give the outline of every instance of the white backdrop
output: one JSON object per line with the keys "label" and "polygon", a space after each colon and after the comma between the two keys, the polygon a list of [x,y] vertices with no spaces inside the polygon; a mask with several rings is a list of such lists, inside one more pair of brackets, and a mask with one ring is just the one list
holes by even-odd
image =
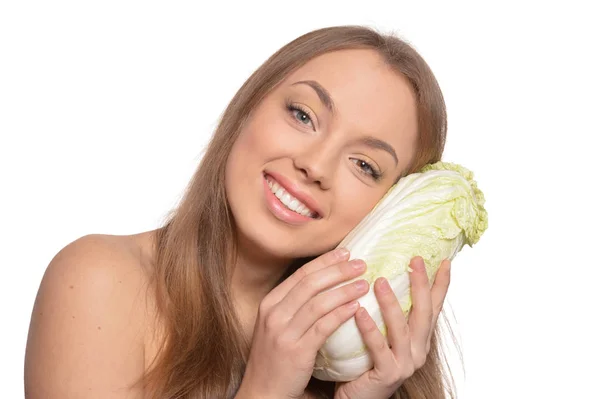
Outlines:
{"label": "white backdrop", "polygon": [[467,248],[455,259],[447,309],[454,312],[453,325],[462,346],[466,370],[463,375],[455,353],[452,358],[460,399],[597,397],[600,345],[598,280],[600,276],[598,191],[599,101],[598,23],[589,3],[482,2],[376,1],[225,2],[138,2],[113,0],[100,2],[65,1],[41,2],[4,1],[0,5],[0,195],[2,275],[0,282],[0,398],[23,397],[23,359],[31,309],[43,272],[54,255],[69,242],[89,233],[130,234],[156,228],[171,207],[175,205],[199,161],[202,150],[230,98],[251,72],[279,47],[311,29],[340,24],[365,24],[396,33],[414,45],[430,64],[445,94],[449,116],[448,140],[444,160],[458,162],[472,169],[487,199],[489,229],[474,249]]}

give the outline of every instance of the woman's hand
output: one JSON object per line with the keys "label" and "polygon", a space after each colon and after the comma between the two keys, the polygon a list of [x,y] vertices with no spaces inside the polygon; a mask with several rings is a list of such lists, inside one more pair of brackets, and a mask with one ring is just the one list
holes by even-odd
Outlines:
{"label": "woman's hand", "polygon": [[323,345],[328,337],[343,323],[355,314],[359,306],[356,300],[368,292],[369,286],[365,280],[359,280],[351,284],[346,284],[328,292],[321,292],[329,288],[359,276],[367,269],[364,261],[358,260],[348,261],[349,253],[337,250],[329,252],[304,265],[269,293],[261,302],[256,320],[252,344],[246,369],[238,394],[239,397],[274,398],[301,398],[312,374],[317,352]]}
{"label": "woman's hand", "polygon": [[434,284],[430,290],[429,284],[422,258],[416,257],[411,260],[411,285],[413,308],[407,322],[399,303],[385,278],[379,278],[374,285],[376,295],[387,329],[389,345],[365,309],[361,308],[355,316],[357,325],[374,363],[374,367],[353,381],[336,383],[335,399],[387,399],[419,368],[423,366],[430,349],[431,336],[433,332],[447,292],[450,280],[450,264],[448,260],[443,261],[437,273]]}

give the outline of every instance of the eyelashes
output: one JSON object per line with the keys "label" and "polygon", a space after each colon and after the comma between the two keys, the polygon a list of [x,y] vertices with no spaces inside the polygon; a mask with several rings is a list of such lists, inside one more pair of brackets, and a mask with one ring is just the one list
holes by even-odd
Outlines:
{"label": "eyelashes", "polygon": [[[316,129],[312,117],[310,116],[311,112],[306,108],[299,104],[295,104],[290,99],[286,99],[285,105],[288,112],[294,120],[297,123],[305,127],[311,127],[314,132]],[[351,158],[351,161],[357,165],[359,172],[369,177],[376,181],[380,180],[382,177],[382,173],[377,170],[372,164],[364,160],[356,158]]]}
{"label": "eyelashes", "polygon": [[354,162],[359,168],[360,172],[370,176],[371,177],[376,181],[380,180],[382,176],[382,174],[375,169],[369,162],[360,159],[352,158],[351,157],[352,162]]}
{"label": "eyelashes", "polygon": [[[288,100],[286,100],[286,108],[292,115],[297,122],[306,126],[309,126],[304,122],[308,121],[314,132],[315,128],[314,123],[310,115],[310,111],[302,107],[301,105],[295,104]],[[300,116],[300,118],[297,117]]]}

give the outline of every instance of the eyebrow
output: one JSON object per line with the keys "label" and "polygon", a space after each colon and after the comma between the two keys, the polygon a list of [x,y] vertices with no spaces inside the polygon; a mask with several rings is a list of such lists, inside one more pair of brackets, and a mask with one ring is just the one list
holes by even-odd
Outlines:
{"label": "eyebrow", "polygon": [[396,153],[392,146],[386,142],[371,136],[367,136],[360,139],[359,140],[360,143],[368,146],[375,149],[379,149],[388,152],[394,159],[397,166],[398,162],[398,158]]}
{"label": "eyebrow", "polygon": [[318,96],[321,101],[331,113],[335,113],[335,105],[329,92],[321,85],[317,81],[311,80],[306,80],[302,81],[298,81],[292,85],[304,84],[309,86],[314,89]]}
{"label": "eyebrow", "polygon": [[[317,81],[311,80],[304,80],[293,83],[292,85],[304,84],[309,86],[314,89],[322,103],[325,105],[330,112],[335,113],[335,105],[329,92],[321,85]],[[398,163],[398,157],[393,147],[386,142],[371,136],[367,136],[360,139],[359,142],[372,148],[382,150],[388,152],[393,157],[397,166]]]}

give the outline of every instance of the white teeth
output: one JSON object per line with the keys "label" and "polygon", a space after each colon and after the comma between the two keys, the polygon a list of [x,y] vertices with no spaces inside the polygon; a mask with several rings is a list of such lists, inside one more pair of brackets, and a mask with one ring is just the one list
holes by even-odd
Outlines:
{"label": "white teeth", "polygon": [[300,206],[296,209],[296,213],[297,212],[304,216],[310,217],[311,212],[303,205],[301,203]]}
{"label": "white teeth", "polygon": [[304,216],[309,217],[313,217],[313,215],[306,205],[283,189],[278,183],[267,179],[268,184],[271,190],[278,199],[289,209]]}
{"label": "white teeth", "polygon": [[290,209],[294,211],[297,211],[300,204],[300,202],[296,199],[295,198],[290,202],[289,207]]}
{"label": "white teeth", "polygon": [[[310,212],[302,203],[299,203],[299,204],[295,210],[296,212],[306,216],[311,213]],[[305,214],[306,213],[308,214]]]}

